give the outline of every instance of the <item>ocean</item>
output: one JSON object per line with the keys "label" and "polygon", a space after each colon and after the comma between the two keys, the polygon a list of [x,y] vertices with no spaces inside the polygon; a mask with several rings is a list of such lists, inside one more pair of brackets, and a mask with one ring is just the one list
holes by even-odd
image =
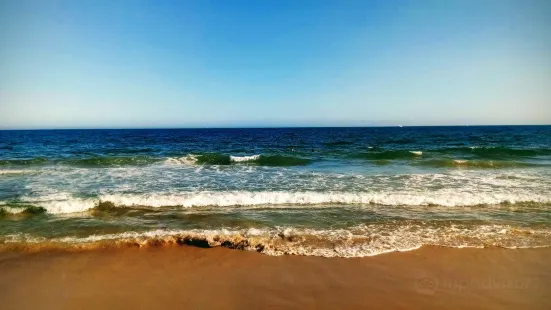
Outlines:
{"label": "ocean", "polygon": [[201,129],[52,130],[0,131],[0,250],[81,249],[116,246],[150,246],[186,244],[204,247],[220,246],[277,255],[289,254],[334,257],[361,257],[396,251],[410,251],[422,246],[531,248],[551,246],[551,126],[472,126],[462,127],[289,128]]}

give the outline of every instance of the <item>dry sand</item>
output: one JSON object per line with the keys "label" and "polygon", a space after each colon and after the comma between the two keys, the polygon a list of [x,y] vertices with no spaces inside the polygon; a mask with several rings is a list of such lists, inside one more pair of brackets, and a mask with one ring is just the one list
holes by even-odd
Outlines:
{"label": "dry sand", "polygon": [[0,309],[7,309],[267,309],[368,309],[551,309],[551,249],[462,249],[427,247],[415,251],[352,259],[293,256],[272,257],[256,253],[221,248],[207,249],[184,246],[165,248],[131,248],[88,251],[75,253],[65,252],[43,252],[31,254],[14,252],[0,253]]}

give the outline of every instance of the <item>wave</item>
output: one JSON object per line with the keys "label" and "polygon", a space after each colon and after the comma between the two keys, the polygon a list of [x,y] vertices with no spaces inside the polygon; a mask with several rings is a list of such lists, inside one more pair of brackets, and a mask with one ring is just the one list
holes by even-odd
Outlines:
{"label": "wave", "polygon": [[250,251],[254,251],[273,256],[288,255],[303,255],[329,257],[363,257],[398,251],[411,251],[427,245],[463,248],[468,246],[481,248],[490,246],[509,248],[525,248],[550,246],[551,231],[547,229],[537,229],[521,228],[504,225],[480,225],[476,226],[460,225],[441,226],[412,224],[398,225],[371,224],[356,226],[344,229],[317,229],[286,227],[238,229],[180,230],[157,230],[141,232],[127,232],[115,234],[103,234],[84,237],[64,237],[50,239],[23,234],[8,235],[0,238],[0,250],[17,250],[38,251],[54,248],[88,250],[109,247],[126,247],[130,246],[149,247],[190,245],[207,248],[220,247]]}
{"label": "wave", "polygon": [[0,218],[2,218],[14,216],[19,216],[42,214],[47,212],[46,208],[34,206],[13,207],[7,206],[0,206]]}
{"label": "wave", "polygon": [[478,160],[452,159],[436,159],[432,160],[428,160],[415,163],[418,165],[430,167],[441,168],[453,167],[458,168],[469,168],[494,169],[507,168],[530,167],[535,167],[542,166],[542,164],[537,164],[525,162],[511,161]]}
{"label": "wave", "polygon": [[146,156],[97,156],[97,157],[63,159],[55,159],[49,160],[45,158],[41,157],[30,159],[18,159],[0,160],[0,166],[41,166],[49,164],[54,165],[64,165],[80,167],[112,167],[121,166],[146,165],[160,161],[162,159]]}
{"label": "wave", "polygon": [[533,157],[540,156],[551,155],[551,149],[547,148],[541,148],[523,149],[503,147],[494,147],[474,146],[469,147],[465,147],[445,148],[435,150],[435,152],[442,153],[464,154],[468,155],[472,155],[483,158],[488,157],[495,158],[500,157]]}
{"label": "wave", "polygon": [[360,159],[381,160],[386,160],[407,159],[412,159],[417,158],[423,155],[422,151],[415,150],[411,151],[407,150],[391,150],[389,151],[375,151],[371,152],[357,153],[349,155],[350,158]]}
{"label": "wave", "polygon": [[[543,149],[526,150],[502,148],[496,148],[484,147],[480,148],[474,147],[469,148],[448,148],[432,150],[390,150],[384,151],[376,150],[348,155],[348,158],[373,160],[376,165],[384,165],[392,163],[393,160],[408,160],[410,164],[430,167],[445,168],[492,168],[496,169],[500,168],[533,167],[548,166],[550,164],[522,161],[521,157],[533,157],[551,154],[551,150]],[[455,155],[459,157],[467,157],[462,159],[449,158],[450,155]]]}
{"label": "wave", "polygon": [[370,150],[369,152],[357,153],[348,155],[348,157],[354,158],[376,160],[387,160],[414,159],[425,154],[430,157],[437,157],[444,154],[449,155],[464,155],[490,159],[499,159],[514,158],[546,156],[551,155],[551,149],[544,148],[524,149],[519,149],[503,147],[455,147],[434,149],[412,150]]}
{"label": "wave", "polygon": [[215,153],[208,153],[204,154],[189,154],[183,157],[177,158],[169,158],[165,160],[165,163],[170,164],[183,164],[187,165],[192,164],[217,165],[246,164],[264,166],[295,166],[306,165],[312,162],[312,160],[304,158],[280,155],[262,155],[240,156],[226,155]]}
{"label": "wave", "polygon": [[362,153],[350,154],[348,157],[378,160],[407,159],[415,158],[416,155],[419,156],[425,153],[429,155],[442,154],[468,155],[483,158],[491,158],[522,157],[533,157],[551,155],[551,149],[544,148],[524,149],[519,149],[503,147],[481,147],[473,146],[471,147],[456,147],[433,149],[426,149],[417,151],[403,150],[387,150],[371,151]]}
{"label": "wave", "polygon": [[117,207],[181,207],[185,208],[200,207],[228,207],[251,206],[302,206],[331,204],[336,205],[366,205],[395,206],[438,206],[451,207],[512,204],[547,204],[551,203],[551,195],[527,193],[519,193],[507,192],[503,193],[491,192],[486,193],[458,192],[443,191],[439,192],[412,192],[408,193],[396,192],[365,193],[359,192],[274,192],[266,191],[262,192],[242,191],[208,192],[206,191],[175,194],[107,194],[94,198],[72,198],[49,200],[45,198],[21,198],[21,203],[44,208],[48,213],[57,214],[85,212],[98,207],[102,203],[109,203]]}
{"label": "wave", "polygon": [[43,157],[36,157],[38,158],[24,159],[12,159],[0,160],[0,166],[22,166],[35,165],[39,165],[44,164],[48,162],[48,159]]}
{"label": "wave", "polygon": [[[83,158],[59,159],[49,160],[45,158],[23,159],[18,159],[4,160],[0,161],[0,166],[18,166],[55,165],[62,165],[87,168],[102,167],[141,166],[163,162],[169,164],[180,164],[219,165],[246,164],[264,166],[293,166],[306,165],[312,162],[312,160],[304,158],[280,155],[262,155],[240,156],[227,155],[215,153],[207,153],[203,154],[191,154],[181,157],[171,157],[167,158],[144,156],[102,156]],[[9,172],[0,172],[2,174],[9,174]],[[14,170],[0,170],[1,171],[16,171]]]}
{"label": "wave", "polygon": [[119,157],[114,157],[107,156],[103,157],[95,157],[76,159],[72,159],[60,160],[55,163],[72,166],[83,167],[106,167],[129,166],[136,166],[152,164],[153,163],[158,162],[162,159],[145,156]]}
{"label": "wave", "polygon": [[[265,166],[293,166],[308,165],[314,161],[307,156],[298,158],[297,153],[287,154],[268,154],[236,155],[216,153],[197,153],[179,157],[167,157],[143,155],[120,155],[114,156],[108,155],[100,156],[65,158],[52,158],[41,157],[22,159],[0,159],[0,167],[11,168],[15,170],[19,167],[54,165],[59,165],[89,168],[100,167],[142,166],[163,162],[169,164],[206,165],[222,165],[243,164]],[[386,164],[394,160],[417,160],[421,158],[435,160],[421,165],[445,167],[455,167],[462,162],[452,162],[458,158],[469,159],[468,164],[461,165],[467,167],[506,167],[529,166],[532,164],[523,164],[519,162],[526,158],[539,159],[543,156],[551,156],[551,149],[545,148],[519,149],[504,147],[476,147],[454,147],[433,149],[428,148],[405,150],[386,150],[376,147],[370,147],[366,152],[352,153],[353,146],[349,152],[342,150],[338,152],[327,149],[316,151],[318,155],[326,155],[331,160],[335,156],[347,158],[371,160]],[[353,143],[346,141],[324,142],[325,147],[338,146],[344,146]],[[153,149],[135,149],[136,152],[148,152]],[[487,161],[473,161],[474,159],[487,160]],[[514,160],[515,164],[506,164]],[[493,164],[489,164],[491,159]]]}

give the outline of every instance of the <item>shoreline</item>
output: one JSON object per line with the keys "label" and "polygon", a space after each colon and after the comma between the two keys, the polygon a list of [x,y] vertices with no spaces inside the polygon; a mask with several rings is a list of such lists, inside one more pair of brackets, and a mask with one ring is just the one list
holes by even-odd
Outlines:
{"label": "shoreline", "polygon": [[306,256],[268,256],[257,253],[223,248],[202,248],[184,245],[176,247],[116,248],[90,250],[77,252],[47,251],[28,253],[13,251],[0,253],[0,298],[6,309],[28,309],[35,308],[58,309],[136,308],[145,309],[159,308],[216,309],[268,308],[281,309],[362,309],[366,308],[409,309],[413,308],[454,309],[551,309],[551,296],[547,293],[551,283],[551,267],[548,263],[551,248],[519,249],[485,248],[449,248],[430,246],[407,252],[395,252],[360,258],[329,258]]}

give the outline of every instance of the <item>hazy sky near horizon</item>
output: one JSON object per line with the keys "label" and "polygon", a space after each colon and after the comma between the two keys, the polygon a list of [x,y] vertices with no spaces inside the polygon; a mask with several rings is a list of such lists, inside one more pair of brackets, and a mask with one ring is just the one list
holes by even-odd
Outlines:
{"label": "hazy sky near horizon", "polygon": [[0,128],[166,127],[223,126],[312,126],[498,124],[551,124],[551,1],[520,0],[346,1],[303,0],[299,1],[148,1],[134,0],[104,1],[0,0]]}

